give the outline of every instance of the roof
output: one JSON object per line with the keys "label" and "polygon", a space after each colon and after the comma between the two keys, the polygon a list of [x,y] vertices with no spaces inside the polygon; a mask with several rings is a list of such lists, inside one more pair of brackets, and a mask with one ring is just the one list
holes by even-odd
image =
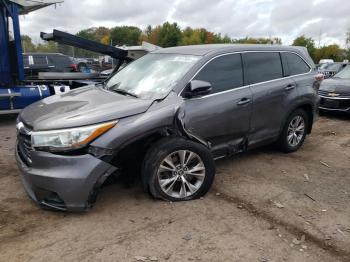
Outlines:
{"label": "roof", "polygon": [[48,6],[59,3],[63,3],[63,0],[7,0],[8,2],[12,2],[18,4],[20,7],[21,5],[21,10],[20,14],[27,14],[29,13]]}
{"label": "roof", "polygon": [[226,52],[252,51],[263,51],[261,50],[270,51],[294,51],[305,52],[305,48],[303,47],[288,46],[274,45],[266,45],[244,44],[206,44],[204,45],[197,45],[183,46],[167,48],[161,49],[154,52],[157,53],[174,53],[179,54],[196,55],[203,56],[208,54]]}

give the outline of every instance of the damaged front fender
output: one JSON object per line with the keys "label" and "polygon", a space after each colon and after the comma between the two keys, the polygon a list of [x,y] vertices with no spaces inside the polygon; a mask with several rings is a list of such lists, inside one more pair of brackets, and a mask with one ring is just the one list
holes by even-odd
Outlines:
{"label": "damaged front fender", "polygon": [[186,129],[184,121],[185,115],[185,111],[181,106],[177,111],[175,117],[175,125],[176,129],[180,131],[182,135],[188,138],[189,139],[199,143],[205,146],[210,149],[211,147],[211,143],[204,140],[192,133],[188,130]]}

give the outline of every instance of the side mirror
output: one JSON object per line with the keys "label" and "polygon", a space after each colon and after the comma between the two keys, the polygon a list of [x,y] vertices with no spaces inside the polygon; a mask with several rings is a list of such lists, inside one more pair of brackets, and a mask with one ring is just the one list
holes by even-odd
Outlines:
{"label": "side mirror", "polygon": [[211,83],[205,81],[197,80],[192,80],[189,84],[188,90],[185,93],[185,97],[188,98],[198,97],[203,96],[208,94],[212,91],[212,87]]}

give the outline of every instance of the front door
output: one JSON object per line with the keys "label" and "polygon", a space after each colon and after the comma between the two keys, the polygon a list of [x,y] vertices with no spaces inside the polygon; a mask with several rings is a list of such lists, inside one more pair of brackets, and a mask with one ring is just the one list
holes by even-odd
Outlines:
{"label": "front door", "polygon": [[241,54],[228,54],[213,59],[196,75],[194,79],[210,82],[213,88],[210,94],[202,97],[187,99],[185,101],[185,119],[184,117],[185,129],[190,133],[211,144],[214,152],[216,151],[217,155],[223,155],[231,153],[230,151],[237,151],[244,141],[249,132],[252,107],[252,95],[249,87],[244,87],[242,61]]}

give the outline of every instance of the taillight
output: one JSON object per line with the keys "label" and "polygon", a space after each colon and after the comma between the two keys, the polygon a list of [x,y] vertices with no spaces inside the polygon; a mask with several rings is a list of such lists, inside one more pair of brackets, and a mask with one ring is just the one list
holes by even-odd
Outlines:
{"label": "taillight", "polygon": [[71,67],[73,72],[77,72],[78,70],[78,68],[76,64],[72,64]]}
{"label": "taillight", "polygon": [[315,80],[319,82],[323,81],[324,79],[324,75],[322,74],[318,74],[315,76]]}
{"label": "taillight", "polygon": [[313,88],[317,91],[318,91],[321,85],[321,83],[324,79],[324,75],[320,73],[318,74],[314,77],[315,81],[313,85]]}

